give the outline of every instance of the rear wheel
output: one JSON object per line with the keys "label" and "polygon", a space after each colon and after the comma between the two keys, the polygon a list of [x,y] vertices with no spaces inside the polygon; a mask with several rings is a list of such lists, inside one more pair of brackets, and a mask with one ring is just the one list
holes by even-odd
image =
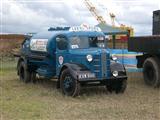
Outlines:
{"label": "rear wheel", "polygon": [[31,80],[31,73],[27,70],[26,63],[25,65],[24,61],[22,61],[19,63],[18,70],[20,80],[26,83],[30,82]]}
{"label": "rear wheel", "polygon": [[156,58],[149,58],[147,59],[146,59],[143,65],[143,72],[144,80],[146,84],[154,87],[159,87],[160,85],[160,62],[159,64],[160,61]]}
{"label": "rear wheel", "polygon": [[79,95],[80,91],[80,83],[75,79],[74,79],[69,70],[70,69],[66,69],[62,71],[60,78],[60,88],[61,88],[64,95],[70,96],[74,97]]}
{"label": "rear wheel", "polygon": [[124,93],[125,89],[126,91],[127,84],[127,80],[112,80],[108,82],[106,86],[107,90],[112,93],[114,91],[116,91],[114,92],[118,94],[119,93]]}

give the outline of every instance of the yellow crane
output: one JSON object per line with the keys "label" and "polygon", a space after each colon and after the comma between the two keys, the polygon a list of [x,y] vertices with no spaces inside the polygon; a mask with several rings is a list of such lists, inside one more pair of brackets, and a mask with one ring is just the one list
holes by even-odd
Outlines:
{"label": "yellow crane", "polygon": [[125,30],[129,32],[130,36],[134,36],[134,29],[131,27],[127,26],[123,24],[122,25],[121,23],[119,27],[115,26],[115,19],[116,17],[114,13],[109,13],[111,18],[112,24],[112,26],[116,28],[120,28],[121,30]]}
{"label": "yellow crane", "polygon": [[[104,16],[99,15],[99,14],[96,8],[90,1],[91,0],[84,0],[85,2],[85,4],[88,9],[96,19],[99,23],[103,23],[107,24],[106,20],[102,17]],[[120,24],[120,26],[116,26],[115,23],[115,19],[116,17],[114,13],[109,13],[110,15],[111,20],[112,24],[113,27],[118,28],[122,30],[124,30],[128,31],[130,36],[134,36],[134,29],[131,27],[127,26],[123,24]],[[120,35],[120,37],[118,34],[117,39],[118,39],[122,36],[124,35]]]}
{"label": "yellow crane", "polygon": [[85,3],[87,7],[89,10],[99,23],[105,23],[106,25],[106,22],[104,18],[102,17],[104,16],[99,15],[97,10],[93,4],[88,0],[85,0]]}
{"label": "yellow crane", "polygon": [[115,27],[115,16],[116,18],[115,14],[111,13],[109,13],[111,18],[112,26]]}

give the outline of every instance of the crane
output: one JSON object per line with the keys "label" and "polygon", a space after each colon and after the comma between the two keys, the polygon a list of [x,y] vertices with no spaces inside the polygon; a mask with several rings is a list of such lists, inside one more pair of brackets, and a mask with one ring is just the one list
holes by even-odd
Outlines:
{"label": "crane", "polygon": [[[90,1],[91,0],[84,0],[85,4],[88,9],[96,19],[99,23],[101,23],[108,24],[104,18],[103,16],[99,15],[99,14],[96,8]],[[112,25],[112,27],[122,29],[120,30],[125,30],[129,32],[130,36],[134,36],[134,29],[131,27],[129,27],[123,24],[120,24],[120,26],[116,26],[115,23],[115,19],[116,17],[114,13],[109,13],[111,19]],[[120,38],[120,36],[117,36],[117,38]]]}
{"label": "crane", "polygon": [[104,16],[99,15],[97,10],[93,4],[88,0],[85,0],[85,3],[87,7],[89,10],[99,23],[105,23],[106,25],[106,22],[104,18],[102,17]]}
{"label": "crane", "polygon": [[113,28],[114,26],[115,28],[115,17],[116,17],[114,13],[110,13],[111,20]]}

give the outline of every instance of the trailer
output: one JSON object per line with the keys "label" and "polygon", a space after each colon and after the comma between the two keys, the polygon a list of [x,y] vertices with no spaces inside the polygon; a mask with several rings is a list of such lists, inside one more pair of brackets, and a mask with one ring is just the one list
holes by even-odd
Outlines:
{"label": "trailer", "polygon": [[153,35],[151,36],[146,36],[132,37],[129,39],[128,46],[129,51],[139,52],[143,53],[143,54],[136,57],[137,59],[137,68],[143,68],[143,72],[144,80],[146,84],[155,87],[159,87],[160,85],[160,10],[158,10],[153,12]]}

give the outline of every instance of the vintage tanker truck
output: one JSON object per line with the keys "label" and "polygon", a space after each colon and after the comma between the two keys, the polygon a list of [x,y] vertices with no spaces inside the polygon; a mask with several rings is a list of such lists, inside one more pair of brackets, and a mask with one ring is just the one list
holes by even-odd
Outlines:
{"label": "vintage tanker truck", "polygon": [[137,56],[137,67],[139,68],[143,68],[143,73],[144,79],[146,84],[155,87],[160,87],[160,10],[158,10],[153,12],[153,35],[151,36],[145,36],[135,37],[131,37],[129,41],[128,48],[131,51],[140,52],[144,54],[142,55]]}
{"label": "vintage tanker truck", "polygon": [[20,80],[24,81],[26,83],[37,80],[37,76],[42,77],[48,79],[57,78],[57,88],[61,89],[63,94],[69,96],[75,96],[79,95],[80,91],[80,87],[84,86],[93,85],[102,85],[106,86],[107,90],[111,92],[114,91],[117,93],[122,93],[125,91],[127,84],[127,80],[126,71],[123,65],[117,62],[115,56],[110,56],[110,53],[106,50],[105,45],[105,36],[98,27],[74,26],[76,27],[63,27],[51,28],[46,31],[38,33],[34,35],[30,38],[28,38],[22,43],[22,47],[18,56],[19,58],[17,66],[17,69]]}

